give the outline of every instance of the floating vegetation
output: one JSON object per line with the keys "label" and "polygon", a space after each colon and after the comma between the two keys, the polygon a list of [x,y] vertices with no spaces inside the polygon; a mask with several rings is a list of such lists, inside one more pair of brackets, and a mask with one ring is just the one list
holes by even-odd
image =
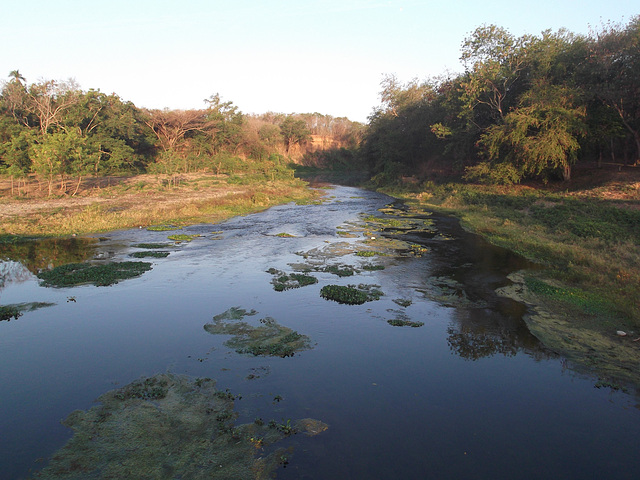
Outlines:
{"label": "floating vegetation", "polygon": [[253,309],[248,311],[239,307],[232,307],[224,312],[213,317],[214,322],[219,322],[225,320],[240,320],[247,316],[253,316],[257,314],[257,311]]}
{"label": "floating vegetation", "polygon": [[346,231],[339,230],[335,233],[339,236],[345,238],[356,238],[357,236],[356,234]]}
{"label": "floating vegetation", "polygon": [[330,265],[318,270],[320,271],[333,274],[339,277],[343,277],[352,276],[358,272],[353,267],[349,265],[345,265],[341,268],[340,266],[336,265]]}
{"label": "floating vegetation", "polygon": [[178,226],[173,225],[169,224],[166,224],[162,225],[158,225],[146,227],[148,231],[166,231],[177,230],[181,228]]}
{"label": "floating vegetation", "polygon": [[405,318],[397,318],[393,319],[387,320],[387,323],[393,326],[398,326],[402,327],[407,326],[415,328],[420,327],[424,325],[424,322],[417,321],[413,321]]}
{"label": "floating vegetation", "polygon": [[295,235],[290,234],[285,232],[282,232],[275,235],[276,237],[287,238],[295,238]]}
{"label": "floating vegetation", "polygon": [[318,282],[316,278],[312,276],[300,273],[295,273],[287,274],[284,272],[271,267],[267,272],[273,275],[272,283],[274,287],[274,290],[281,292],[287,290],[297,288],[314,284]]}
{"label": "floating vegetation", "polygon": [[412,300],[408,299],[393,299],[393,302],[400,306],[405,307],[405,308],[411,305],[412,304]]}
{"label": "floating vegetation", "polygon": [[0,305],[0,321],[9,321],[13,318],[14,319],[18,319],[25,312],[35,311],[40,308],[50,307],[55,305],[55,303],[41,302],[28,302],[24,303],[5,305]]}
{"label": "floating vegetation", "polygon": [[167,248],[171,246],[171,244],[167,243],[139,243],[137,244],[133,244],[132,247],[152,250],[157,249]]}
{"label": "floating vegetation", "polygon": [[[309,337],[302,335],[287,327],[279,325],[272,317],[266,317],[260,320],[260,326],[253,326],[229,316],[237,316],[237,312],[244,312],[236,307],[235,311],[230,313],[228,311],[214,317],[213,323],[205,324],[204,328],[208,333],[234,335],[231,339],[224,342],[225,346],[232,348],[238,353],[259,356],[266,356],[287,357],[292,356],[297,352],[311,348]],[[226,318],[230,320],[225,322]]]}
{"label": "floating vegetation", "polygon": [[191,379],[185,376],[170,374],[161,374],[136,381],[120,389],[109,391],[97,399],[101,403],[87,411],[74,411],[63,423],[74,431],[74,435],[68,443],[53,456],[49,465],[35,476],[40,479],[86,480],[112,478],[268,479],[288,456],[283,448],[266,453],[265,448],[294,433],[300,432],[310,436],[323,432],[329,427],[318,420],[310,419],[276,422],[272,428],[263,421],[234,426],[237,415],[234,409],[235,396],[228,391],[216,390],[214,380],[206,378]]}
{"label": "floating vegetation", "polygon": [[169,256],[170,252],[164,251],[142,251],[140,252],[135,252],[130,254],[129,256],[135,258],[144,258],[148,257],[157,258],[164,258],[168,256]]}
{"label": "floating vegetation", "polygon": [[322,298],[335,301],[342,304],[357,305],[370,301],[378,300],[383,294],[380,290],[377,289],[378,285],[367,285],[361,284],[357,286],[353,285],[344,286],[334,285],[324,286],[321,290],[320,294]]}
{"label": "floating vegetation", "polygon": [[170,235],[169,234],[168,239],[173,240],[177,242],[183,242],[181,241],[189,242],[193,240],[195,238],[200,236],[199,234],[195,234],[191,235],[187,234],[173,234],[175,235]]}
{"label": "floating vegetation", "polygon": [[385,268],[385,266],[380,264],[363,264],[361,268],[366,271],[371,271],[384,270]]}
{"label": "floating vegetation", "polygon": [[370,250],[366,250],[364,251],[358,251],[354,254],[357,256],[362,257],[373,257],[379,254],[378,252]]}
{"label": "floating vegetation", "polygon": [[40,279],[43,286],[56,287],[69,287],[84,284],[93,284],[97,286],[107,286],[117,283],[121,280],[137,277],[141,275],[152,268],[151,263],[143,262],[126,261],[97,265],[86,263],[73,263],[59,266],[52,269],[39,272],[37,276]]}

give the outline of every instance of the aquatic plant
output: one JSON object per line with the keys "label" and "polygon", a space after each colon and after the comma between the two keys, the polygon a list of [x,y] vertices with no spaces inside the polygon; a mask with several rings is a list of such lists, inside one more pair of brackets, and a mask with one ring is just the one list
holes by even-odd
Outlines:
{"label": "aquatic plant", "polygon": [[137,258],[144,258],[148,257],[157,258],[164,258],[168,256],[169,256],[170,252],[164,251],[142,251],[140,252],[134,252],[129,255],[130,257]]}
{"label": "aquatic plant", "polygon": [[362,269],[366,271],[371,271],[384,270],[385,268],[385,266],[384,265],[376,264],[364,264],[363,266],[362,264]]}
{"label": "aquatic plant", "polygon": [[384,294],[379,290],[376,289],[377,285],[367,285],[361,284],[356,287],[355,285],[344,286],[336,285],[327,285],[322,288],[320,294],[322,298],[335,301],[342,304],[357,305],[370,301],[377,300]]}
{"label": "aquatic plant", "polygon": [[411,305],[412,304],[412,300],[408,299],[393,299],[393,302],[400,306],[405,307],[405,308]]}
{"label": "aquatic plant", "polygon": [[405,318],[397,318],[393,319],[387,320],[387,323],[393,326],[401,326],[399,327],[405,326],[414,327],[414,328],[423,326],[424,322],[417,321],[413,321]]}
{"label": "aquatic plant", "polygon": [[166,231],[177,230],[181,227],[174,225],[167,224],[163,225],[156,225],[147,227],[148,232],[149,231]]}
{"label": "aquatic plant", "polygon": [[146,249],[154,250],[157,249],[167,248],[171,246],[171,244],[167,243],[136,243],[138,244],[133,244],[132,247]]}
{"label": "aquatic plant", "polygon": [[186,234],[173,234],[175,235],[170,235],[166,238],[179,242],[180,242],[184,241],[189,242],[193,240],[195,238],[201,236],[197,234],[190,235]]}
{"label": "aquatic plant", "polygon": [[290,234],[285,232],[282,232],[275,235],[275,236],[283,238],[295,238],[295,235]]}
{"label": "aquatic plant", "polygon": [[326,430],[329,426],[317,420],[307,419],[278,423],[275,428],[269,428],[263,421],[234,426],[237,415],[234,409],[234,395],[216,390],[214,379],[194,379],[185,376],[170,374],[159,374],[149,378],[138,380],[122,388],[107,392],[98,398],[100,404],[87,411],[74,411],[63,423],[74,431],[74,435],[65,446],[53,456],[48,466],[35,475],[40,479],[88,480],[110,478],[188,478],[197,480],[214,478],[235,479],[269,479],[281,463],[286,450],[280,448],[265,453],[264,449],[293,433],[299,431],[311,436]]}
{"label": "aquatic plant", "polygon": [[314,284],[318,282],[317,278],[306,274],[296,273],[287,274],[274,268],[270,268],[267,272],[273,275],[272,283],[275,290],[280,292],[291,289],[298,288]]}
{"label": "aquatic plant", "polygon": [[273,318],[267,317],[260,319],[260,326],[253,326],[235,319],[225,322],[229,316],[228,311],[214,317],[213,322],[205,325],[204,328],[208,333],[232,335],[234,336],[223,343],[227,346],[232,348],[238,353],[259,356],[289,357],[300,351],[310,349],[311,345],[309,337],[301,334],[287,327],[279,325]]}
{"label": "aquatic plant", "polygon": [[352,276],[357,271],[353,267],[349,265],[344,265],[342,269],[337,265],[330,265],[332,266],[327,266],[319,270],[320,271],[333,274],[342,277]]}
{"label": "aquatic plant", "polygon": [[364,250],[366,251],[358,251],[354,254],[357,256],[362,257],[372,257],[378,254],[379,253],[374,251],[368,250]]}
{"label": "aquatic plant", "polygon": [[84,284],[93,284],[97,286],[107,286],[117,283],[121,280],[133,278],[141,275],[152,268],[151,263],[145,262],[124,261],[98,265],[87,263],[73,263],[59,266],[52,269],[39,272],[37,276],[40,279],[43,286],[54,287],[69,287]]}

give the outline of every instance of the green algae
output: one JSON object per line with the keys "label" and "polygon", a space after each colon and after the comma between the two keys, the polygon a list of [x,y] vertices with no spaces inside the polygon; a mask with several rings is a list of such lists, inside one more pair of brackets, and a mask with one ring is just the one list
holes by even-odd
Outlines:
{"label": "green algae", "polygon": [[169,256],[170,252],[164,251],[142,251],[140,252],[134,252],[129,255],[130,257],[137,258],[149,258],[147,257],[156,258],[164,258],[168,256]]}
{"label": "green algae", "polygon": [[18,319],[25,312],[35,311],[36,310],[42,308],[53,306],[55,305],[55,303],[41,302],[28,302],[26,303],[13,304],[5,305],[0,305],[0,321],[9,321],[13,318],[14,319]]}
{"label": "green algae", "polygon": [[190,235],[188,234],[173,234],[175,235],[170,235],[166,238],[173,240],[177,242],[183,242],[181,241],[189,242],[193,240],[195,238],[201,236],[197,234]]}
{"label": "green algae", "polygon": [[289,459],[284,448],[268,448],[293,433],[303,433],[310,437],[328,429],[326,424],[314,419],[301,419],[293,423],[289,420],[271,427],[263,422],[235,425],[237,414],[234,410],[235,395],[215,388],[215,380],[204,378],[193,379],[182,375],[159,374],[152,377],[138,380],[122,388],[110,391],[98,398],[99,404],[86,411],[74,411],[62,423],[74,431],[74,437],[52,457],[49,465],[35,475],[36,479],[83,480],[118,478],[172,479],[176,478],[203,479],[271,479],[277,467]]}
{"label": "green algae", "polygon": [[39,272],[37,276],[41,281],[41,285],[49,287],[70,287],[85,284],[93,284],[97,286],[108,286],[117,283],[122,280],[138,277],[152,268],[151,263],[145,262],[140,262],[126,261],[124,262],[116,262],[104,264],[74,263],[59,266],[52,269]]}
{"label": "green algae", "polygon": [[270,317],[266,317],[259,320],[260,325],[255,326],[236,318],[238,312],[244,312],[236,306],[233,313],[228,311],[214,317],[213,322],[205,325],[204,328],[208,333],[217,334],[232,335],[232,338],[224,342],[226,346],[233,348],[237,353],[258,356],[289,357],[301,351],[311,348],[310,338],[280,324]]}
{"label": "green algae", "polygon": [[344,286],[336,285],[327,285],[322,288],[320,294],[322,298],[344,304],[353,305],[359,305],[369,301],[374,301],[379,299],[384,294],[378,289],[378,285],[369,285],[361,284],[357,286],[353,285]]}
{"label": "green algae", "polygon": [[287,274],[284,272],[271,267],[267,272],[274,276],[271,282],[273,285],[275,290],[280,292],[291,289],[299,288],[317,283],[318,281],[315,277],[300,273],[295,273]]}
{"label": "green algae", "polygon": [[275,235],[276,237],[287,238],[295,238],[295,235],[290,234],[285,232],[282,232]]}
{"label": "green algae", "polygon": [[166,243],[136,243],[138,244],[133,244],[132,247],[146,249],[153,250],[165,248],[168,248],[172,246],[172,244]]}
{"label": "green algae", "polygon": [[387,323],[393,326],[397,326],[402,327],[407,326],[415,328],[420,327],[424,325],[424,322],[417,321],[413,321],[408,319],[402,318],[397,318],[393,319],[387,320]]}

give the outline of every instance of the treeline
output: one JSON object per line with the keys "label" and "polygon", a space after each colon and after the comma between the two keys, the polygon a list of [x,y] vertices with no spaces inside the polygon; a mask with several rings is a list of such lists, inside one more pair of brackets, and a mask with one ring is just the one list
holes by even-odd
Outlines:
{"label": "treeline", "polygon": [[578,35],[562,30],[557,32],[547,31],[538,36],[515,37],[502,27],[481,26],[463,41],[461,56],[466,71],[459,75],[401,84],[393,75],[382,81],[381,106],[374,110],[361,149],[375,180],[381,183],[393,182],[403,175],[422,177],[436,172],[509,185],[527,178],[551,179],[555,178],[570,179],[572,166],[585,159],[630,164],[638,164],[640,157],[640,17],[636,17],[625,26],[608,24],[588,35]]}
{"label": "treeline", "polygon": [[0,96],[0,172],[10,176],[18,191],[28,182],[36,180],[48,194],[77,192],[83,178],[148,172],[174,175],[198,171],[208,171],[220,174],[260,173],[271,179],[292,174],[286,165],[291,161],[318,161],[318,152],[341,148],[355,147],[361,141],[363,125],[348,120],[320,114],[282,114],[244,115],[231,101],[223,101],[217,93],[205,101],[205,108],[196,110],[157,110],[141,109],[114,94],[108,95],[96,90],[83,91],[73,80],[65,81],[44,80],[29,84],[16,69],[3,84]]}

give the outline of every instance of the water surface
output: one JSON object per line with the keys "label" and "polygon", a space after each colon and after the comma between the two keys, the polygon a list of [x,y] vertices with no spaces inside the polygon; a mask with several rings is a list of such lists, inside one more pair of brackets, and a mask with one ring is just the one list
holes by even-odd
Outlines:
{"label": "water surface", "polygon": [[[529,265],[522,259],[463,231],[452,218],[432,216],[435,231],[409,234],[403,238],[429,249],[423,256],[364,258],[353,255],[314,257],[317,262],[358,266],[374,261],[385,263],[386,269],[343,278],[317,271],[318,284],[281,292],[274,291],[269,268],[292,272],[291,264],[305,262],[304,253],[340,242],[355,243],[364,237],[344,238],[337,234],[337,226],[345,227],[393,202],[388,196],[347,187],[336,187],[322,205],[285,205],[215,225],[194,225],[179,233],[200,234],[191,242],[172,245],[168,258],[152,259],[153,269],[140,277],[106,287],[47,288],[40,286],[33,272],[65,262],[92,259],[129,260],[139,242],[166,242],[170,232],[151,232],[143,229],[116,232],[86,240],[59,241],[23,252],[7,249],[2,253],[0,303],[45,302],[56,303],[0,324],[0,478],[25,478],[66,442],[72,433],[59,422],[75,409],[89,409],[101,393],[162,371],[217,379],[219,387],[243,395],[236,405],[242,424],[258,417],[282,420],[312,417],[329,424],[329,429],[316,437],[287,439],[293,450],[289,465],[277,471],[277,479],[386,478],[636,478],[640,469],[637,440],[640,429],[640,411],[633,396],[594,387],[596,379],[574,373],[561,358],[546,349],[528,331],[522,319],[525,306],[496,296],[493,290],[508,283],[505,275]],[[229,337],[209,334],[202,326],[233,306],[258,311],[255,319],[269,317],[311,338],[313,348],[285,358],[243,356],[222,344]],[[385,294],[380,300],[358,305],[344,305],[322,299],[318,293],[324,284],[376,284]],[[418,328],[390,326],[386,321],[399,316],[425,324]]]}

